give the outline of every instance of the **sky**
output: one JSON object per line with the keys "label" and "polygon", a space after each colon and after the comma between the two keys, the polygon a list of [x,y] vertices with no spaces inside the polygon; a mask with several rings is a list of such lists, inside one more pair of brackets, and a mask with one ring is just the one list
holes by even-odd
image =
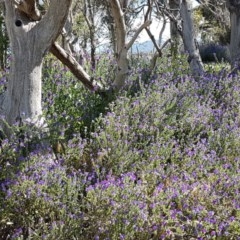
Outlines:
{"label": "sky", "polygon": [[[159,34],[161,30],[162,26],[162,23],[157,21],[153,21],[150,27],[150,29],[156,40],[157,39],[159,38]],[[139,36],[138,41],[140,43],[150,40],[148,35],[144,29]],[[166,26],[165,30],[163,34],[163,41],[168,39],[170,35],[170,29],[169,22]],[[196,0],[191,0],[192,6],[193,7],[195,7],[199,5]],[[139,23],[136,24],[139,25],[141,24],[141,21],[139,21]]]}
{"label": "sky", "polygon": [[[157,21],[153,21],[150,27],[150,29],[156,40],[157,39],[159,38],[159,34],[161,30],[162,26],[162,23]],[[144,42],[150,40],[148,35],[144,29],[139,36],[138,41],[139,43]],[[169,24],[167,24],[165,30],[163,34],[163,40],[169,38],[170,34],[170,29]],[[199,5],[196,0],[190,0],[192,4],[192,7],[195,7]],[[139,21],[136,26],[136,27],[141,25],[142,24],[142,20],[139,20]],[[40,4],[42,3],[42,0],[39,0]]]}

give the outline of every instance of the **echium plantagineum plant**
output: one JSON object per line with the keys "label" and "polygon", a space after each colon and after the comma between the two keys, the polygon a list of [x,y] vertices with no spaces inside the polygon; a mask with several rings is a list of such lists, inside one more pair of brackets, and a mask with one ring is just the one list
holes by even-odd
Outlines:
{"label": "echium plantagineum plant", "polygon": [[[240,195],[239,190],[240,170],[240,114],[239,110],[240,98],[240,82],[238,76],[229,76],[222,72],[215,74],[207,74],[196,81],[188,75],[163,72],[147,83],[141,84],[136,94],[129,94],[128,88],[106,109],[107,113],[100,114],[91,125],[91,131],[81,135],[77,123],[77,117],[82,120],[86,107],[90,113],[94,104],[87,106],[88,98],[95,99],[92,94],[88,97],[77,89],[77,84],[70,85],[72,79],[66,72],[54,79],[55,84],[46,86],[45,101],[53,102],[54,109],[59,109],[60,116],[55,116],[53,107],[46,111],[49,116],[54,116],[59,125],[73,124],[71,134],[66,135],[66,129],[61,129],[66,146],[65,152],[53,161],[52,155],[41,156],[37,151],[29,153],[26,158],[18,159],[15,165],[16,151],[8,151],[16,149],[12,138],[3,143],[4,160],[0,161],[1,171],[0,218],[0,234],[7,239],[140,239],[238,239],[240,235],[239,227],[240,219]],[[140,68],[135,76],[131,75],[129,79],[139,80]],[[80,98],[82,108],[74,110]],[[49,74],[49,80],[53,80],[52,76],[55,72]],[[61,108],[61,103],[68,108]]]}
{"label": "echium plantagineum plant", "polygon": [[[147,88],[138,96],[131,98],[123,97],[110,107],[111,111],[99,121],[101,128],[93,136],[98,143],[96,148],[100,149],[99,154],[105,152],[105,159],[97,159],[98,162],[110,177],[109,181],[104,180],[101,185],[96,185],[97,193],[94,188],[89,188],[91,200],[103,205],[97,209],[108,209],[110,213],[107,221],[111,222],[113,212],[117,211],[113,206],[124,211],[123,216],[131,215],[126,231],[124,221],[117,227],[126,239],[140,238],[147,239],[153,233],[156,238],[169,239],[179,237],[197,237],[201,239],[218,237],[239,236],[239,232],[236,227],[239,223],[239,210],[240,203],[238,186],[239,174],[239,94],[235,94],[239,88],[238,78],[233,76],[225,77],[222,72],[217,75],[207,75],[197,82],[187,76],[182,76],[175,80],[161,78],[155,81],[151,88]],[[147,218],[144,222],[141,216],[134,219],[131,214],[138,215],[135,211],[133,202],[140,200],[140,195],[134,196],[139,187],[144,195],[142,202]],[[118,184],[119,178],[130,171],[135,173],[135,180],[131,181],[132,187],[124,187]],[[108,228],[104,224],[105,230],[101,228],[99,239],[104,239],[115,234],[115,230]],[[128,193],[126,202],[121,194],[126,189]],[[103,220],[98,216],[99,221],[95,224],[100,224]],[[109,193],[111,202],[106,197]],[[152,225],[155,230],[150,231]],[[101,216],[106,219],[106,214]],[[142,186],[146,186],[143,191]],[[111,205],[114,201],[115,205]]]}

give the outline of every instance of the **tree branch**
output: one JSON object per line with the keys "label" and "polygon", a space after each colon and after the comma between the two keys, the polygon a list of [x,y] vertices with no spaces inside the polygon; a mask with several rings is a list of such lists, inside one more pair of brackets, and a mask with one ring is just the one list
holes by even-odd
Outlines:
{"label": "tree branch", "polygon": [[161,30],[159,34],[159,39],[158,43],[161,47],[164,32],[166,27],[167,21],[164,15],[163,20],[163,24]]}
{"label": "tree branch", "polygon": [[162,57],[162,50],[166,47],[169,42],[171,42],[171,39],[167,39],[169,40],[165,41],[161,48],[158,48],[160,49],[156,52],[155,53],[153,57],[150,62],[150,67],[149,67],[151,71],[153,71],[156,65],[156,62],[158,57]]}
{"label": "tree branch", "polygon": [[119,0],[110,0],[110,4],[113,18],[114,18],[114,20],[117,38],[117,49],[118,53],[120,52],[123,46],[125,46],[126,32],[126,27],[124,19],[124,14],[121,8],[121,6]]}
{"label": "tree branch", "polygon": [[154,0],[155,2],[156,7],[157,11],[158,12],[163,14],[168,17],[171,21],[176,23],[177,29],[181,37],[182,37],[182,28],[180,24],[179,23],[178,19],[172,14],[171,13],[170,9],[167,8],[165,4],[161,4],[163,5],[161,7],[156,0]]}
{"label": "tree branch", "polygon": [[50,49],[50,52],[56,57],[65,65],[68,67],[75,77],[81,81],[84,85],[86,87],[90,90],[92,91],[96,91],[98,90],[100,86],[92,84],[90,76],[84,71],[84,70],[80,64],[69,54],[59,45],[57,43],[53,43],[53,44]]}
{"label": "tree branch", "polygon": [[[148,27],[146,27],[145,30],[146,30],[148,35],[153,43],[155,47],[156,48],[159,55],[160,57],[162,54],[162,53],[153,35]],[[145,21],[150,18],[150,14],[152,10],[152,8],[153,0],[151,1],[152,0],[148,0],[148,7],[146,13],[144,17]]]}
{"label": "tree branch", "polygon": [[136,40],[137,38],[144,28],[146,28],[152,23],[151,20],[148,20],[144,22],[137,30],[132,38],[126,45],[126,49],[129,50]]}
{"label": "tree branch", "polygon": [[72,1],[73,0],[50,0],[50,5],[45,15],[44,15],[39,23],[39,28],[41,28],[40,33],[41,31],[41,36],[40,40],[45,44],[52,44],[52,42],[56,40],[56,39],[59,35],[63,27],[67,17]]}

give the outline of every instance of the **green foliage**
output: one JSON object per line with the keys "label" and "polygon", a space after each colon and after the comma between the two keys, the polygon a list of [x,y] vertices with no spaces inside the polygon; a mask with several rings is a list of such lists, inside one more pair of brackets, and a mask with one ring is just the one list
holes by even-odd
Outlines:
{"label": "green foliage", "polygon": [[7,31],[6,28],[3,14],[1,9],[0,18],[0,65],[2,70],[4,70],[7,66],[7,60],[9,44],[9,40],[7,35]]}
{"label": "green foliage", "polygon": [[4,92],[6,89],[7,78],[9,73],[9,71],[6,67],[6,69],[0,72],[0,94]]}
{"label": "green foliage", "polygon": [[179,54],[172,59],[171,57],[169,58],[158,59],[158,64],[160,67],[160,73],[167,73],[165,74],[173,73],[173,78],[176,78],[183,75],[189,74],[189,65],[187,61],[187,54]]}
{"label": "green foliage", "polygon": [[[107,105],[106,100],[99,95],[92,93],[85,89],[81,82],[77,81],[67,69],[61,67],[61,65],[54,64],[48,68],[47,63],[46,64],[43,82],[44,94],[43,99],[44,115],[47,117],[48,123],[52,131],[52,137],[55,138],[61,136],[67,139],[71,138],[76,133],[81,133],[83,136],[86,128],[91,129],[92,124],[92,120],[99,116],[100,113],[104,112]],[[98,79],[105,76],[106,72],[104,73],[101,66],[102,62],[99,62],[97,67],[93,74]],[[48,60],[51,64],[51,59]]]}
{"label": "green foliage", "polygon": [[[220,1],[212,0],[210,1],[209,1],[205,4],[200,4],[194,11],[194,23],[195,21],[197,27],[201,33],[201,39],[203,43],[213,42],[218,43],[225,45],[229,44],[230,40],[230,36],[231,32],[230,27],[230,15],[228,10],[224,1]],[[198,24],[201,23],[200,25]]]}
{"label": "green foliage", "polygon": [[82,11],[78,11],[78,12],[74,14],[74,19],[73,32],[82,38],[86,41],[89,37],[89,30],[86,22],[82,13]]}
{"label": "green foliage", "polygon": [[223,70],[223,69],[227,72],[228,72],[232,69],[231,68],[230,64],[224,63],[225,62],[221,63],[208,63],[204,65],[205,71],[211,74],[213,74],[217,72],[222,72]]}

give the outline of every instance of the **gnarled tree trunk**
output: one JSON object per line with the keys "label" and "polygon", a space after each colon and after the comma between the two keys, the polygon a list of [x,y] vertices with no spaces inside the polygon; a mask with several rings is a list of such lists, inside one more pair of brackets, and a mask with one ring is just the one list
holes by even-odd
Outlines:
{"label": "gnarled tree trunk", "polygon": [[41,100],[42,90],[41,82],[42,72],[42,62],[43,58],[59,34],[63,26],[71,4],[71,0],[51,0],[49,8],[47,12],[42,19],[36,8],[36,4],[35,0],[27,0],[23,1],[17,6],[15,1],[9,0],[5,0],[6,12],[6,22],[12,54],[12,59],[7,89],[0,101],[0,115],[3,115],[8,124],[14,124],[17,120],[25,121],[27,120],[37,125],[38,125],[42,112]]}

